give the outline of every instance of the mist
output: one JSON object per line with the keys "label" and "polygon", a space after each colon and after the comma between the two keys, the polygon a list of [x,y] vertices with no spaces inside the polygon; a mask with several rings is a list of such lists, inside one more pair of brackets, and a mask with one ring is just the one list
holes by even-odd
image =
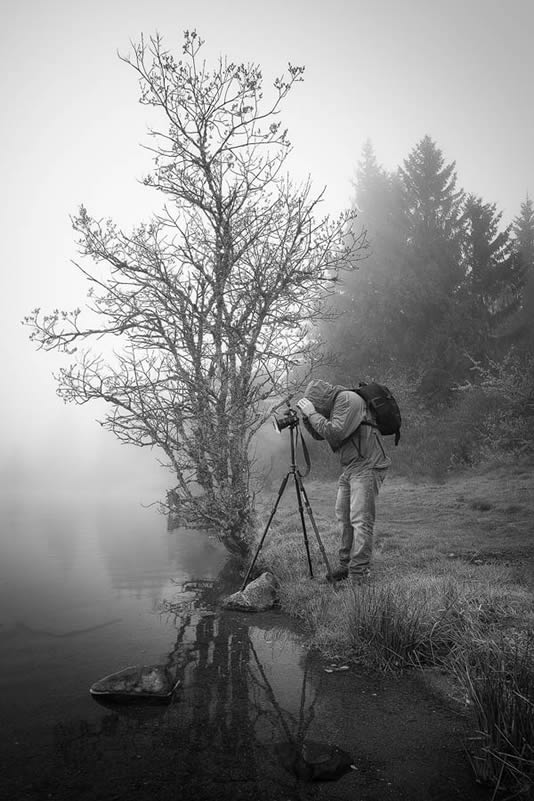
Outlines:
{"label": "mist", "polygon": [[[210,58],[224,52],[232,59],[258,61],[269,80],[285,68],[288,60],[306,66],[305,80],[283,114],[294,146],[290,164],[298,180],[310,174],[318,189],[327,188],[323,209],[337,212],[352,202],[354,169],[364,142],[370,137],[385,168],[395,168],[424,133],[430,133],[457,164],[460,180],[503,208],[509,222],[534,180],[530,110],[520,98],[528,97],[531,5],[514,1],[504,14],[499,5],[453,3],[439,11],[419,2],[376,8],[357,3],[350,8],[314,4],[250,8],[239,1],[223,12],[207,2],[174,4],[159,0],[149,8],[138,3],[95,4],[85,10],[58,0],[43,7],[33,3],[6,9],[1,33],[5,106],[0,154],[6,186],[3,195],[4,234],[1,241],[0,339],[2,343],[0,408],[1,434],[0,470],[3,487],[23,493],[31,488],[49,493],[90,492],[110,494],[131,484],[133,496],[151,497],[172,478],[157,465],[157,454],[121,445],[95,422],[100,409],[65,406],[56,395],[52,373],[69,360],[35,350],[19,321],[37,306],[47,309],[83,307],[88,284],[70,261],[77,259],[77,249],[69,218],[83,202],[94,215],[110,216],[126,228],[148,219],[160,200],[139,182],[151,167],[146,128],[158,123],[138,101],[136,75],[117,58],[117,51],[128,52],[130,38],[160,30],[170,48],[180,41],[183,28],[197,28],[206,41]],[[267,453],[284,443],[270,432],[260,440]],[[499,97],[499,127],[494,122],[494,101]],[[12,65],[17,63],[17,83],[12,81]]]}

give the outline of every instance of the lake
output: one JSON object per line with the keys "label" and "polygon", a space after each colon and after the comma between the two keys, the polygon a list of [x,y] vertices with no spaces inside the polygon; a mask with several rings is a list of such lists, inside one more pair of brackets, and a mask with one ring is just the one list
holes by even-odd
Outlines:
{"label": "lake", "polygon": [[[48,799],[179,801],[210,799],[368,799],[420,801],[489,798],[474,782],[460,745],[464,722],[414,680],[361,676],[355,671],[325,672],[326,661],[304,650],[302,633],[278,611],[256,615],[222,612],[218,603],[221,592],[239,589],[239,579],[225,577],[226,555],[217,541],[203,533],[184,530],[167,532],[164,518],[153,509],[141,506],[152,497],[135,486],[119,493],[55,492],[33,489],[5,491],[1,498],[0,681],[2,716],[2,798],[11,801],[38,801]],[[89,686],[97,679],[131,664],[172,664],[182,681],[172,704],[164,707],[103,707],[89,695]],[[294,745],[305,740],[336,745],[348,752],[356,766],[334,782],[311,782],[294,760]]]}

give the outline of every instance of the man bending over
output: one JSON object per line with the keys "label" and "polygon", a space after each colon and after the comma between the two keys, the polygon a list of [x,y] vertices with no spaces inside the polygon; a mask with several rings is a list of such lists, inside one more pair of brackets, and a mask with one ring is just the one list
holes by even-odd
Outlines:
{"label": "man bending over", "polygon": [[296,403],[302,413],[305,427],[315,439],[324,439],[338,455],[343,471],[339,479],[335,510],[336,517],[340,524],[341,542],[339,552],[339,565],[332,573],[332,580],[337,581],[349,578],[353,584],[359,585],[369,577],[373,545],[373,536],[377,497],[391,461],[387,455],[373,415],[363,398],[353,391],[317,379],[311,381],[306,389],[305,397]]}

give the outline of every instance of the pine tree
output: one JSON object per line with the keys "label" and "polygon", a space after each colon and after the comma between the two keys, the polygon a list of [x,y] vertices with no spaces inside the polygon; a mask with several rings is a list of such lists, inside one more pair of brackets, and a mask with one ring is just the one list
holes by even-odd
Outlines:
{"label": "pine tree", "polygon": [[399,171],[404,188],[409,226],[414,236],[419,237],[422,245],[426,244],[423,239],[426,234],[430,241],[439,233],[448,240],[458,235],[463,190],[456,190],[457,177],[455,171],[455,161],[446,166],[442,152],[427,134],[415,147],[404,162],[404,166]]}
{"label": "pine tree", "polygon": [[406,365],[416,365],[421,368],[437,367],[453,370],[458,358],[458,350],[452,333],[456,327],[456,296],[463,279],[463,269],[461,259],[463,189],[458,189],[454,162],[446,165],[441,151],[429,136],[425,136],[410,153],[399,173],[403,204],[403,224],[405,232],[405,250],[401,263],[402,274],[401,290],[397,298],[405,323],[402,357]]}
{"label": "pine tree", "polygon": [[356,273],[346,276],[335,309],[342,314],[336,326],[328,328],[330,348],[338,355],[339,375],[377,377],[391,370],[416,374],[430,367],[452,369],[459,357],[459,347],[452,333],[458,328],[456,294],[462,284],[464,273],[461,259],[463,191],[456,189],[455,164],[446,165],[441,152],[427,135],[410,153],[402,169],[389,174],[378,164],[371,143],[365,144],[356,174],[355,196],[359,212],[358,222],[366,227],[370,251]]}
{"label": "pine tree", "polygon": [[512,224],[512,229],[515,239],[516,250],[521,255],[526,271],[534,270],[534,205],[531,198],[527,195],[526,199],[521,205],[520,212],[514,220]]}
{"label": "pine tree", "polygon": [[384,208],[387,204],[390,187],[390,177],[384,169],[378,162],[371,140],[367,140],[362,149],[362,155],[357,167],[356,180],[354,184],[356,204],[360,212],[361,217],[365,222],[365,227],[371,236],[373,232],[373,228],[380,227],[383,217]]}
{"label": "pine tree", "polygon": [[493,354],[495,336],[519,305],[523,274],[523,261],[515,250],[511,236],[512,226],[499,231],[502,213],[498,212],[494,203],[484,203],[480,197],[470,194],[465,203],[464,219],[466,226],[464,245],[464,263],[466,270],[464,286],[464,307],[469,328],[465,333],[466,346],[475,349],[477,360]]}
{"label": "pine tree", "polygon": [[534,205],[531,198],[527,195],[525,201],[521,204],[520,213],[513,221],[512,228],[515,240],[515,248],[523,262],[524,270],[523,286],[520,306],[509,327],[509,337],[524,350],[531,353],[534,349]]}
{"label": "pine tree", "polygon": [[391,302],[393,278],[398,261],[398,244],[393,244],[397,232],[395,222],[400,216],[398,184],[396,177],[386,172],[377,161],[372,144],[369,140],[364,146],[354,182],[355,200],[358,212],[356,236],[362,226],[365,230],[369,246],[366,258],[358,263],[358,270],[344,274],[339,284],[340,291],[330,304],[337,319],[322,324],[320,332],[326,348],[334,359],[327,376],[332,380],[347,383],[354,383],[361,378],[378,377],[395,363],[395,353],[391,346],[394,336],[396,310]]}

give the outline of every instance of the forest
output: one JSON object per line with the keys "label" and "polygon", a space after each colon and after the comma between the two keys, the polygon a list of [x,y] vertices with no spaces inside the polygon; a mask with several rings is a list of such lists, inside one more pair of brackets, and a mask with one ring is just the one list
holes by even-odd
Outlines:
{"label": "forest", "polygon": [[352,271],[344,272],[329,300],[329,316],[316,330],[324,351],[323,378],[349,387],[371,379],[389,385],[403,410],[403,439],[395,455],[396,468],[412,474],[443,476],[451,467],[476,463],[495,454],[514,457],[530,452],[534,446],[534,205],[527,194],[512,222],[505,226],[497,205],[459,187],[455,161],[447,163],[438,145],[427,134],[415,146],[398,169],[389,173],[379,164],[371,141],[365,144],[354,180],[354,197],[358,215],[355,224],[367,232],[367,254]]}

